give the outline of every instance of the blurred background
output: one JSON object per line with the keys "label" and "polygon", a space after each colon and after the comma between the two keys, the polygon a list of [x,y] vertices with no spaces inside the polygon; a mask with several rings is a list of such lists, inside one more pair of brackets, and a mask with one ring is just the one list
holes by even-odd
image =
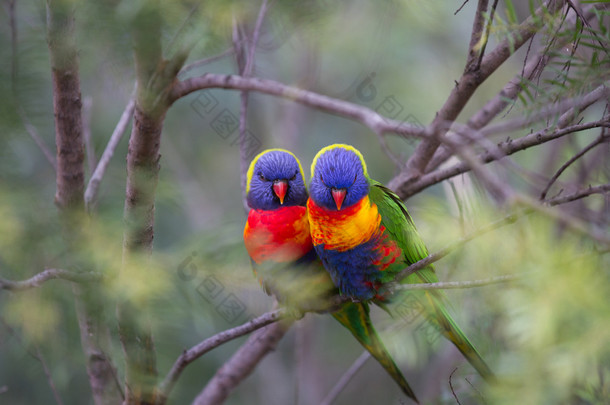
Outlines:
{"label": "blurred background", "polygon": [[[473,280],[507,274],[528,273],[515,283],[446,291],[456,320],[502,380],[497,386],[486,385],[458,352],[414,311],[394,318],[375,308],[372,317],[385,343],[424,404],[479,403],[610,403],[610,298],[608,246],[556,222],[556,218],[538,213],[525,216],[470,242],[435,265],[441,281]],[[152,296],[152,319],[160,376],[165,375],[181,351],[216,333],[238,325],[271,309],[274,301],[264,294],[253,276],[241,236],[245,219],[240,180],[239,91],[210,89],[189,94],[169,108],[163,127],[161,169],[156,196],[153,265],[142,269],[129,285],[106,283],[100,287],[109,298]],[[451,1],[308,1],[272,1],[261,29],[252,74],[359,104],[418,126],[430,123],[464,70],[476,2]],[[55,173],[43,150],[55,155],[52,86],[46,31],[46,11],[43,2],[4,0],[0,12],[0,210],[0,276],[10,279],[25,279],[62,261],[61,228],[54,203]],[[42,287],[22,292],[0,292],[0,404],[92,403],[70,283],[52,280]],[[75,15],[84,122],[98,160],[133,92],[135,79],[130,28],[143,1],[79,2]],[[307,314],[226,401],[230,404],[318,404],[361,353],[362,347],[327,315]],[[364,154],[370,175],[385,184],[402,169],[384,154],[377,135],[364,125],[283,99],[250,91],[248,117],[248,159],[267,148],[288,148],[300,158],[307,176],[312,158],[321,147],[338,142],[352,144]],[[164,56],[171,57],[185,43],[193,44],[186,65],[212,57],[207,63],[184,68],[179,80],[207,73],[238,74],[232,42],[234,20],[251,34],[259,9],[259,1],[173,1],[162,2]],[[431,253],[512,212],[498,204],[470,174],[425,189],[405,202]],[[608,24],[602,11],[595,23],[598,47],[561,48],[549,73],[551,80],[568,60],[573,66],[568,80],[559,86],[540,78],[499,120],[526,116],[557,100],[575,96],[607,79]],[[121,265],[128,128],[116,151],[101,184],[98,202],[81,253],[101,272]],[[512,156],[519,169],[498,165],[486,167],[513,190],[536,197],[557,168],[600,133],[593,129]],[[378,364],[370,359],[333,403],[337,404],[410,403]],[[170,403],[189,403],[221,365],[244,342],[245,337],[220,346],[189,366],[172,392]],[[459,118],[464,121],[480,108],[523,68],[528,45],[523,46],[478,89]],[[583,164],[568,168],[551,195],[571,185],[605,184],[610,180],[609,146],[605,141],[590,155],[588,175],[582,179]],[[493,49],[539,2],[499,2],[487,49]],[[595,231],[609,238],[610,201],[607,193],[569,204],[569,214],[595,219]],[[404,163],[413,153],[418,140],[387,135],[388,148]],[[125,369],[113,317],[113,305],[101,309],[109,315],[113,358],[120,377]],[[494,144],[549,125],[544,119],[525,129],[492,137]],[[583,119],[594,120],[608,113],[603,101],[583,112]],[[548,43],[552,27],[533,38],[530,53]]]}

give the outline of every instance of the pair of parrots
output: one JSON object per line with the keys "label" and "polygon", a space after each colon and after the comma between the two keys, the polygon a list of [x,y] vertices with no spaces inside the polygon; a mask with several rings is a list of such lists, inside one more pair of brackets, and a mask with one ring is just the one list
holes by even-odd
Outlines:
{"label": "pair of parrots", "polygon": [[[265,290],[286,305],[308,310],[333,311],[332,316],[348,329],[393,378],[407,396],[418,402],[416,396],[386,349],[371,323],[368,301],[384,307],[391,298],[386,286],[404,268],[426,257],[428,253],[404,204],[395,193],[370,178],[362,154],[351,145],[335,144],[321,149],[315,157],[311,166],[311,178],[308,195],[300,162],[292,153],[281,149],[267,149],[254,158],[247,173],[247,202],[250,208],[244,231],[244,241],[258,277]],[[437,324],[443,334],[457,347],[480,374],[488,380],[493,378],[492,372],[446,310],[439,290],[428,290],[417,295],[429,319]],[[404,278],[401,283],[434,283],[437,278],[431,265]],[[332,309],[329,298],[338,293],[353,299]]]}

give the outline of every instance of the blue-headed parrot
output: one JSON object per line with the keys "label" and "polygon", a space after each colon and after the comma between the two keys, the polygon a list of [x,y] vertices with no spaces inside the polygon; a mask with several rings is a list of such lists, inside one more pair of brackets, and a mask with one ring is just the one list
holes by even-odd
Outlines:
{"label": "blue-headed parrot", "polygon": [[[307,203],[311,234],[315,250],[341,293],[361,302],[374,302],[387,309],[387,303],[392,301],[391,292],[387,285],[406,267],[428,256],[428,252],[403,202],[395,193],[369,177],[366,164],[361,153],[351,145],[335,144],[321,149],[314,158],[311,167],[310,197]],[[429,290],[424,292],[407,292],[415,295],[422,305],[429,320],[437,325],[442,334],[456,346],[481,376],[490,381],[494,379],[494,374],[445,308],[445,296],[438,290]],[[433,283],[439,281],[431,264],[430,265],[402,279],[401,283]]]}

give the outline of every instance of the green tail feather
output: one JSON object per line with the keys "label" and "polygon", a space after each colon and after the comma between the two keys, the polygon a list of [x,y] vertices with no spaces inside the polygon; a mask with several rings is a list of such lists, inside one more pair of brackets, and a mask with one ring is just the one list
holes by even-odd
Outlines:
{"label": "green tail feather", "polygon": [[419,403],[415,394],[409,385],[401,372],[388,352],[373,326],[369,314],[369,307],[367,303],[356,303],[348,302],[341,307],[338,311],[332,313],[333,317],[352,333],[353,335],[361,344],[384,368],[401,388],[403,392],[417,403]]}
{"label": "green tail feather", "polygon": [[449,339],[453,343],[469,362],[486,381],[491,382],[496,378],[494,374],[478,352],[449,314],[442,303],[431,293],[427,291],[426,295],[433,303],[435,311],[434,321],[438,322],[438,327],[445,337]]}
{"label": "green tail feather", "polygon": [[[429,321],[435,323],[441,333],[455,345],[468,361],[486,381],[491,382],[495,380],[495,375],[469,340],[447,311],[444,302],[443,294],[438,291],[425,291],[425,298],[428,303],[425,307],[427,309]],[[432,283],[437,281],[437,277],[430,268],[421,270],[421,271],[408,277],[403,283],[423,282],[428,283]]]}

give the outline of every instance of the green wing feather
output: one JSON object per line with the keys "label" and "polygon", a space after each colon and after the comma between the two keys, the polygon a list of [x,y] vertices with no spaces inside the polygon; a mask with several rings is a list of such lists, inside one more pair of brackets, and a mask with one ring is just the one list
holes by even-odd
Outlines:
{"label": "green wing feather", "polygon": [[[405,263],[397,263],[387,270],[387,281],[391,281],[395,275],[406,267],[428,256],[428,252],[423,241],[419,235],[411,218],[402,200],[393,192],[376,181],[369,179],[371,184],[369,196],[370,200],[376,204],[382,219],[381,223],[392,238],[404,252]],[[428,313],[428,318],[437,325],[439,329],[460,351],[482,377],[489,381],[494,379],[494,374],[445,308],[444,295],[438,290],[429,290],[424,292],[410,292],[418,297]],[[433,283],[438,281],[432,265],[430,265],[404,278],[401,283],[405,284],[418,283]]]}
{"label": "green wing feather", "polygon": [[352,333],[353,335],[383,367],[391,376],[402,389],[404,393],[416,402],[419,403],[413,391],[385,347],[372,324],[369,313],[369,307],[367,303],[359,303],[347,302],[337,311],[332,313],[333,317]]}

